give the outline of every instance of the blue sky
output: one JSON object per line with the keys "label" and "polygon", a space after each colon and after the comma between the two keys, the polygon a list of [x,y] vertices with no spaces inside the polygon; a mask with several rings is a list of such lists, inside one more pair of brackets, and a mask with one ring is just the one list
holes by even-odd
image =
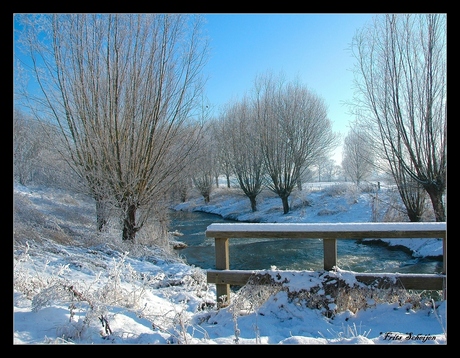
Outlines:
{"label": "blue sky", "polygon": [[275,74],[283,72],[289,81],[297,78],[323,99],[328,107],[328,114],[333,123],[333,129],[345,136],[348,131],[348,124],[353,119],[343,102],[352,99],[352,85],[353,75],[351,71],[354,61],[347,49],[356,31],[370,22],[375,14],[271,14],[204,14],[207,20],[206,30],[210,38],[211,56],[205,71],[208,78],[206,95],[213,109],[218,113],[220,107],[231,100],[239,98],[252,89],[253,82],[257,75],[271,70]]}
{"label": "blue sky", "polygon": [[[328,107],[328,114],[333,124],[333,130],[339,132],[344,137],[348,131],[348,125],[353,119],[343,102],[352,99],[352,83],[353,75],[351,71],[354,61],[347,50],[356,31],[372,20],[374,14],[369,13],[323,14],[276,13],[262,14],[227,13],[219,14],[204,14],[207,21],[205,29],[210,40],[211,54],[204,75],[208,77],[206,96],[213,110],[213,114],[217,115],[222,105],[239,98],[252,89],[254,81],[257,75],[272,71],[275,75],[283,73],[288,81],[298,79],[323,99]],[[341,161],[341,148],[337,148],[334,158],[339,164]]]}

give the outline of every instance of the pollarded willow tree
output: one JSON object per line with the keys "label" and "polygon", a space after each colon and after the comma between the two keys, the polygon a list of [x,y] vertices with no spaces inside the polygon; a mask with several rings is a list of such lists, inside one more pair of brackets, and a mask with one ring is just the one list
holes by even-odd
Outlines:
{"label": "pollarded willow tree", "polygon": [[200,96],[203,84],[200,74],[207,56],[207,43],[201,35],[202,18],[198,16],[158,14],[34,14],[21,16],[21,44],[30,66],[26,69],[38,85],[39,91],[23,93],[31,111],[41,120],[54,121],[59,127],[66,147],[71,156],[70,163],[78,175],[83,178],[96,201],[98,227],[102,228],[107,219],[104,208],[107,202],[112,202],[120,210],[123,228],[122,240],[133,240],[160,200],[178,177],[196,143],[199,125],[191,121]]}
{"label": "pollarded willow tree", "polygon": [[372,24],[357,32],[352,43],[352,53],[357,61],[355,69],[355,82],[357,94],[353,104],[357,115],[364,120],[369,128],[373,128],[374,138],[381,146],[386,160],[394,175],[395,180],[407,179],[419,183],[430,197],[436,221],[446,221],[444,199],[447,183],[447,51],[446,25],[447,16],[443,14],[390,14],[377,16]]}
{"label": "pollarded willow tree", "polygon": [[270,74],[256,78],[255,91],[256,119],[259,129],[262,152],[266,171],[269,177],[268,187],[281,198],[284,214],[288,213],[290,209],[288,199],[292,191],[305,170],[316,163],[320,157],[326,156],[338,145],[338,137],[332,130],[331,122],[327,115],[327,109],[323,100],[303,85],[297,82],[283,82],[281,76],[277,79]]}
{"label": "pollarded willow tree", "polygon": [[264,181],[264,160],[262,151],[258,126],[252,101],[246,97],[239,101],[227,107],[219,123],[221,129],[220,142],[225,143],[227,156],[232,170],[236,177],[239,185],[250,201],[251,209],[253,212],[257,211],[257,197],[263,189]]}

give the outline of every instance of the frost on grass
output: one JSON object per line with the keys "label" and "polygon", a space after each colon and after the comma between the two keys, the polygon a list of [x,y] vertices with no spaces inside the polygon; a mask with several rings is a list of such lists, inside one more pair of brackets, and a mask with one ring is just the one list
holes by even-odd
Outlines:
{"label": "frost on grass", "polygon": [[382,287],[382,282],[368,285],[357,281],[353,272],[340,270],[334,271],[291,271],[261,270],[253,274],[246,285],[241,288],[232,299],[231,309],[235,312],[254,312],[266,302],[281,292],[286,292],[289,302],[301,307],[319,310],[326,317],[333,318],[336,314],[347,311],[355,312],[375,306],[380,303],[398,303],[401,307],[408,304],[412,310],[431,304],[432,299],[429,295],[424,297],[423,292],[407,290],[396,281],[387,278]]}

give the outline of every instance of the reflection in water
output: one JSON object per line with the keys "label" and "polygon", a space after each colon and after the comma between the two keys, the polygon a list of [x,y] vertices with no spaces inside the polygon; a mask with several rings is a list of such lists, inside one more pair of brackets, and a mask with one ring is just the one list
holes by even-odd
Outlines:
{"label": "reflection in water", "polygon": [[[281,270],[321,270],[323,266],[323,244],[321,239],[230,239],[230,269],[270,269],[272,265]],[[363,244],[358,240],[338,240],[337,247],[338,265],[341,269],[362,272],[437,273],[442,272],[442,261],[422,258],[414,258],[407,252],[386,247],[381,245]],[[199,212],[171,212],[171,230],[177,230],[183,234],[179,240],[187,244],[187,248],[180,250],[179,254],[186,259],[187,263],[205,269],[215,269],[215,258],[214,239],[205,237],[206,228],[212,223],[227,222],[233,222],[216,215]]]}

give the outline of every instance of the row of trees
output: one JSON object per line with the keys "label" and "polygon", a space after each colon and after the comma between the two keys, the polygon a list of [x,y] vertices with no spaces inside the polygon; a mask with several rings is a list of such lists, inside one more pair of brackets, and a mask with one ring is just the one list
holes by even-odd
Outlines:
{"label": "row of trees", "polygon": [[[235,175],[242,190],[248,196],[253,210],[257,209],[257,196],[264,184],[281,198],[285,214],[289,211],[288,197],[314,165],[319,168],[339,142],[332,130],[324,101],[297,81],[286,81],[269,73],[256,78],[251,92],[240,100],[228,104],[217,118],[210,120],[209,107],[203,99],[204,79],[200,76],[208,55],[208,45],[201,33],[203,23],[201,16],[154,14],[34,14],[17,16],[21,29],[17,42],[27,59],[17,75],[29,74],[38,86],[32,91],[17,78],[15,97],[35,119],[47,124],[44,128],[57,128],[60,134],[55,147],[96,201],[98,229],[107,224],[107,205],[117,207],[122,216],[123,240],[132,240],[171,188],[181,188],[181,196],[185,195],[187,185],[193,183],[208,201],[212,185],[219,174]],[[371,168],[388,171],[396,181],[411,220],[417,221],[417,200],[407,188],[414,183],[431,197],[437,221],[445,221],[443,198],[446,186],[446,70],[445,15],[378,15],[375,22],[357,33],[352,44],[352,53],[357,59],[355,83],[358,97],[351,104],[357,120],[346,139],[342,167],[358,183]]]}
{"label": "row of trees", "polygon": [[290,212],[288,199],[293,189],[300,184],[303,175],[323,158],[327,157],[338,144],[338,136],[332,132],[331,122],[327,116],[327,109],[323,100],[299,82],[286,82],[281,75],[277,77],[270,73],[258,76],[255,80],[252,95],[245,96],[240,100],[228,104],[217,120],[211,122],[212,139],[218,151],[217,160],[227,171],[235,176],[241,189],[249,199],[253,211],[257,211],[257,197],[263,188],[267,187],[279,196],[282,202],[284,214]]}

